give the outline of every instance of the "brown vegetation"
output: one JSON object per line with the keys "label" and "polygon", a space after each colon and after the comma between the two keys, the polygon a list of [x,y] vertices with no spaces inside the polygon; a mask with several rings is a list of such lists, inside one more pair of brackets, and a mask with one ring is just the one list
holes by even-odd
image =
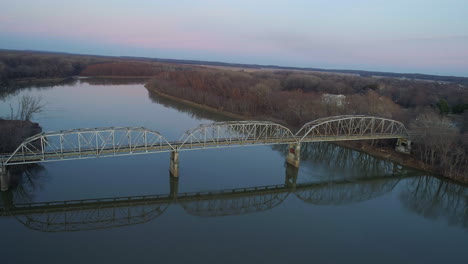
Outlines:
{"label": "brown vegetation", "polygon": [[16,80],[21,80],[37,78],[65,78],[76,75],[79,75],[84,68],[89,65],[95,63],[101,63],[106,61],[106,59],[101,57],[57,54],[49,54],[33,52],[26,52],[0,51],[0,86],[8,84]]}
{"label": "brown vegetation", "polygon": [[115,62],[110,62],[91,65],[84,69],[80,74],[82,76],[148,76],[153,76],[165,72],[170,71],[183,70],[187,68],[187,67],[169,64],[165,64],[152,62],[121,61],[120,61]]}

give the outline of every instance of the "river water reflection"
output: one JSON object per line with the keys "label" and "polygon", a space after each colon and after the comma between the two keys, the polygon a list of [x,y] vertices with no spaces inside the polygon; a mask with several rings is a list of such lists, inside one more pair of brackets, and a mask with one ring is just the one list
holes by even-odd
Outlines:
{"label": "river water reflection", "polygon": [[[318,143],[302,146],[300,170],[296,170],[285,165],[285,146],[266,146],[181,152],[180,160],[180,177],[178,181],[169,178],[169,154],[159,154],[59,162],[24,168],[15,181],[16,187],[2,194],[0,224],[2,263],[79,263],[88,262],[121,263],[148,262],[267,263],[355,263],[465,263],[468,258],[468,188],[355,151],[329,144]],[[142,126],[158,131],[170,140],[176,140],[187,130],[200,124],[226,120],[224,117],[149,94],[140,80],[85,79],[51,87],[22,89],[2,96],[0,114],[7,115],[12,104],[23,94],[40,95],[47,103],[47,111],[36,119],[46,131],[79,128],[118,126]]]}

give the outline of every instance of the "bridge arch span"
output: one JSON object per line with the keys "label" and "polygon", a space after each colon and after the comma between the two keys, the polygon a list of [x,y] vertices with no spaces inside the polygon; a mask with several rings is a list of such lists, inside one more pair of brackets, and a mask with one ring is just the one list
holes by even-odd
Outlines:
{"label": "bridge arch span", "polygon": [[4,165],[9,165],[31,163],[63,160],[115,156],[121,156],[133,154],[138,154],[162,152],[176,150],[159,132],[142,127],[107,127],[105,128],[79,129],[44,132],[25,139],[5,162]]}
{"label": "bridge arch span", "polygon": [[341,115],[317,119],[308,123],[304,124],[300,130],[294,135],[302,142],[329,141],[347,140],[370,139],[399,138],[410,138],[404,124],[395,120],[379,117],[363,115]]}
{"label": "bridge arch span", "polygon": [[230,121],[228,122],[219,122],[208,124],[204,124],[185,132],[180,139],[181,145],[178,146],[179,149],[202,148],[220,147],[246,145],[252,144],[256,145],[275,144],[283,144],[288,141],[297,142],[295,137],[291,130],[284,126],[273,122],[265,121]]}

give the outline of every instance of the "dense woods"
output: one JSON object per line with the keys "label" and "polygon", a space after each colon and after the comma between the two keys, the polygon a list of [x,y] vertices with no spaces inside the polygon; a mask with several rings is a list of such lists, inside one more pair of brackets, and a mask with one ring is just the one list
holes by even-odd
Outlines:
{"label": "dense woods", "polygon": [[[89,76],[148,77],[152,78],[146,87],[151,91],[166,94],[221,110],[254,118],[273,120],[287,125],[295,129],[307,122],[321,117],[345,114],[365,114],[391,118],[404,122],[409,129],[417,134],[413,141],[412,157],[423,163],[422,167],[436,171],[448,177],[468,180],[468,136],[468,78],[458,77],[449,78],[452,82],[447,82],[389,77],[370,75],[348,71],[344,73],[277,69],[263,69],[259,67],[231,68],[187,64],[177,64],[170,61],[159,62],[150,59],[89,56],[0,51],[0,86],[21,78],[43,78],[66,77],[76,75]],[[388,141],[361,142],[357,143],[374,147],[393,148],[394,143]],[[437,77],[427,79],[441,80]]]}

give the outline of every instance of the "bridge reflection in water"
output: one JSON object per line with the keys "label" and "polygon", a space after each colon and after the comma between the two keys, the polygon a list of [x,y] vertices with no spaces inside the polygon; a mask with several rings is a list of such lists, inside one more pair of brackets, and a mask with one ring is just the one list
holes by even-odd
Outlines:
{"label": "bridge reflection in water", "polygon": [[3,206],[0,210],[0,217],[14,217],[28,228],[46,232],[54,232],[91,230],[125,226],[145,223],[162,215],[171,204],[178,204],[189,214],[202,217],[213,217],[246,214],[269,210],[281,204],[289,196],[294,196],[307,203],[318,205],[343,204],[368,200],[392,191],[401,179],[417,176],[413,173],[401,173],[375,177],[368,177],[304,183],[297,183],[298,169],[286,164],[286,172],[285,183],[279,185],[261,186],[215,191],[182,193],[178,192],[179,179],[175,177],[170,177],[170,190],[168,194],[162,195],[147,195],[123,197],[47,202],[39,203],[14,203],[12,191],[2,192]]}

